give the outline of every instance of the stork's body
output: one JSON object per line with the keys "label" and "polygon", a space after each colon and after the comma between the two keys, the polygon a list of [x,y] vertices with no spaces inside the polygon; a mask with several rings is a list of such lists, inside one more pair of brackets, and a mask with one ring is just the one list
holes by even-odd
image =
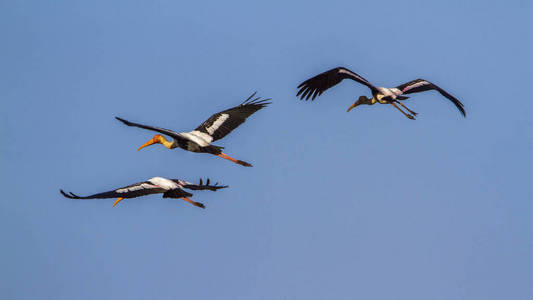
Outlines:
{"label": "stork's body", "polygon": [[[373,103],[378,102],[381,104],[386,104],[390,103],[391,100],[395,100],[398,96],[402,94],[402,92],[396,88],[391,88],[391,89],[383,87],[379,87],[377,88],[378,92],[377,93],[373,93]],[[391,99],[389,100],[384,100],[386,99]]]}
{"label": "stork's body", "polygon": [[[372,99],[365,96],[360,96],[358,100],[349,107],[348,111],[361,104],[372,105],[377,103],[384,104],[391,104],[408,118],[413,119],[417,114],[398,101],[409,99],[404,94],[415,93],[430,90],[435,90],[452,102],[464,116],[466,115],[462,103],[454,97],[436,85],[424,79],[417,79],[393,88],[380,87],[376,87],[361,76],[343,67],[338,67],[325,72],[318,75],[305,81],[298,86],[299,90],[297,96],[301,96],[300,100],[313,100],[320,95],[326,90],[336,85],[345,79],[351,79],[364,85],[371,89],[372,95]],[[396,105],[397,103],[408,111],[408,114]]]}
{"label": "stork's body", "polygon": [[[348,112],[356,106],[362,104],[373,105],[377,103],[382,104],[391,104],[406,116],[410,119],[414,119],[417,113],[411,110],[404,105],[398,100],[404,100],[410,98],[405,96],[400,96],[404,93],[397,88],[393,88],[377,87],[376,90],[372,94],[372,98],[368,98],[364,96],[360,96],[358,100],[348,108]],[[409,113],[406,113],[397,106],[396,107],[396,103],[400,104],[400,105],[406,109]]]}
{"label": "stork's body", "polygon": [[254,93],[240,105],[213,115],[194,130],[189,132],[176,132],[167,129],[139,124],[135,123],[116,117],[120,121],[129,126],[133,126],[158,132],[172,137],[172,140],[168,140],[160,134],[157,134],[137,150],[139,150],[147,146],[158,143],[169,149],[180,148],[189,151],[199,153],[209,153],[250,168],[252,165],[248,163],[231,157],[222,152],[223,147],[210,144],[213,142],[224,137],[245,121],[251,115],[269,104],[268,99],[261,100],[260,98],[251,99],[256,95]]}
{"label": "stork's body", "polygon": [[205,208],[203,204],[190,199],[188,198],[194,195],[186,191],[183,189],[200,190],[208,190],[215,191],[219,189],[225,188],[228,186],[219,186],[218,183],[211,186],[209,178],[204,185],[201,179],[198,185],[178,179],[169,179],[161,177],[154,177],[146,181],[137,183],[110,191],[96,194],[89,196],[81,197],[72,193],[67,194],[62,190],[60,190],[61,194],[66,197],[72,199],[95,199],[118,198],[113,205],[114,206],[119,202],[127,198],[134,198],[147,195],[161,193],[163,194],[163,198],[180,198],[198,207]]}

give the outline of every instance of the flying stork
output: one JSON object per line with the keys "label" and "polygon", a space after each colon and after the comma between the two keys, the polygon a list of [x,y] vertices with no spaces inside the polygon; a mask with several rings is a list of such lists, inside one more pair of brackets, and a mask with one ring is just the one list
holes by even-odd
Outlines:
{"label": "flying stork", "polygon": [[251,167],[252,165],[248,163],[231,157],[222,152],[223,147],[211,145],[211,143],[224,137],[245,121],[252,114],[271,103],[266,99],[261,100],[260,96],[252,100],[256,93],[254,93],[241,104],[213,115],[194,130],[189,132],[184,132],[178,133],[171,130],[134,123],[118,117],[115,118],[124,123],[125,125],[138,127],[158,132],[173,137],[171,142],[161,135],[157,134],[151,139],[137,149],[139,150],[147,146],[158,143],[169,149],[178,147],[188,151],[200,153],[207,153],[215,155],[246,167]]}
{"label": "flying stork", "polygon": [[[432,90],[436,90],[442,95],[454,103],[463,116],[467,116],[462,103],[457,99],[436,85],[424,79],[417,79],[403,84],[393,88],[376,87],[364,78],[344,67],[338,67],[320,74],[301,83],[298,87],[297,97],[301,95],[300,100],[314,99],[328,89],[339,83],[344,79],[351,79],[364,85],[371,89],[372,95],[372,99],[365,96],[360,96],[358,100],[349,107],[347,111],[349,111],[355,107],[362,104],[372,105],[376,103],[385,104],[391,104],[408,118],[414,120],[417,114],[398,101],[410,98],[402,95]],[[408,114],[395,104],[399,104],[409,112]]]}
{"label": "flying stork", "polygon": [[68,194],[62,190],[60,190],[61,194],[66,197],[72,199],[92,199],[115,198],[119,198],[114,202],[113,207],[125,198],[133,198],[152,194],[163,193],[163,198],[180,198],[198,207],[205,208],[204,204],[188,199],[194,195],[182,189],[199,190],[208,190],[215,191],[222,188],[226,188],[229,186],[219,186],[217,182],[215,185],[210,185],[210,181],[208,178],[204,185],[201,178],[199,184],[195,184],[178,179],[168,179],[160,177],[154,177],[146,181],[137,183],[110,191],[96,194],[84,197],[81,197],[71,192]]}

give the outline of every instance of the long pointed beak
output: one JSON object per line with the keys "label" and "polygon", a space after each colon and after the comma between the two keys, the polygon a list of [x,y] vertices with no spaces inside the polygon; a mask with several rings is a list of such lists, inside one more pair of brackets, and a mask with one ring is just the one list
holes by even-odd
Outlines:
{"label": "long pointed beak", "polygon": [[360,103],[361,102],[357,101],[355,102],[348,108],[347,112],[348,112],[360,104]]}
{"label": "long pointed beak", "polygon": [[150,139],[150,140],[138,148],[138,151],[145,147],[149,146],[158,142],[154,141],[154,139]]}
{"label": "long pointed beak", "polygon": [[119,197],[121,198],[119,198],[114,202],[113,206],[114,208],[116,204],[117,204],[125,198]]}

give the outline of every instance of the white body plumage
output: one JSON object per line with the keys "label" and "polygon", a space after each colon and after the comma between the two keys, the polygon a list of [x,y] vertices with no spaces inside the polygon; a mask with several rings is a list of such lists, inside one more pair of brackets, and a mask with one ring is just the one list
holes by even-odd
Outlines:
{"label": "white body plumage", "polygon": [[[386,104],[390,103],[391,100],[395,100],[398,96],[402,94],[402,93],[403,92],[396,88],[392,88],[378,87],[377,89],[379,92],[376,96],[372,98],[372,102],[371,104],[378,102],[381,104]],[[390,97],[390,99],[386,100],[381,100],[386,97]]]}

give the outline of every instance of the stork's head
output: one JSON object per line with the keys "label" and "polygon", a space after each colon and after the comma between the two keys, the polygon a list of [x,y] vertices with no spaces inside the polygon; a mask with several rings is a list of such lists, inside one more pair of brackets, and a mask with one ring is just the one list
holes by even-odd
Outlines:
{"label": "stork's head", "polygon": [[371,104],[371,99],[366,97],[367,96],[360,96],[359,99],[350,106],[347,111],[348,112],[352,109],[359,105],[364,104]]}
{"label": "stork's head", "polygon": [[173,145],[174,143],[167,140],[161,135],[160,134],[156,134],[154,137],[140,147],[139,146],[138,151],[145,147],[158,143],[163,145],[167,148],[169,149],[173,148]]}

